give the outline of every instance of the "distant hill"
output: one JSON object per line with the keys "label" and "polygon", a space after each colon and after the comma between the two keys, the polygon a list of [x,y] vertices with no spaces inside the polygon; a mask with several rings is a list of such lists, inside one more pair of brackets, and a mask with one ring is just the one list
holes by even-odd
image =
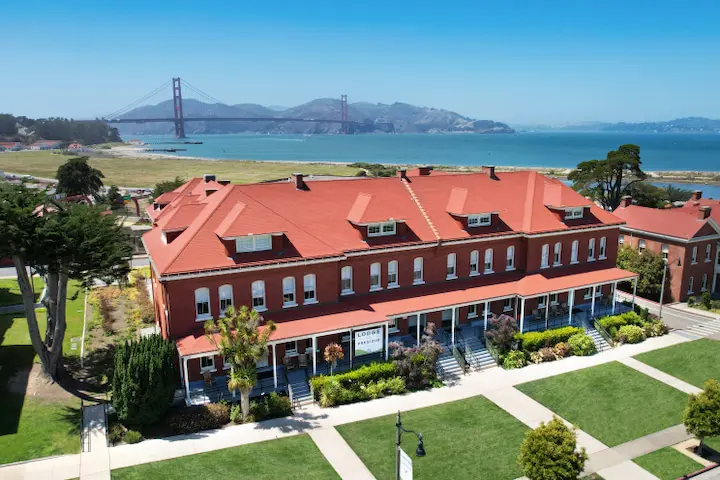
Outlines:
{"label": "distant hill", "polygon": [[542,125],[521,127],[525,130],[533,130],[576,131],[597,132],[601,131],[612,132],[669,133],[720,133],[720,120],[715,120],[702,117],[686,117],[668,121],[635,123],[627,122],[610,123],[604,122],[581,122],[557,126],[550,126]]}
{"label": "distant hill", "polygon": [[[267,107],[256,104],[239,104],[235,105],[209,104],[192,99],[184,99],[183,104],[184,117],[208,117],[207,121],[186,123],[186,133],[307,133],[339,133],[341,124],[322,122],[313,123],[272,121],[268,122],[213,122],[210,117],[262,117],[340,119],[340,99],[320,98],[291,108]],[[415,106],[403,103],[395,103],[391,105],[359,102],[348,104],[349,119],[360,124],[354,128],[354,133],[366,133],[378,131],[392,131],[396,133],[449,133],[454,132],[477,133],[515,133],[507,124],[488,120],[477,120],[446,110]],[[169,118],[173,116],[173,102],[169,100],[152,106],[144,106],[132,110],[119,118]],[[173,132],[173,124],[169,123],[119,124],[120,134],[161,134]]]}

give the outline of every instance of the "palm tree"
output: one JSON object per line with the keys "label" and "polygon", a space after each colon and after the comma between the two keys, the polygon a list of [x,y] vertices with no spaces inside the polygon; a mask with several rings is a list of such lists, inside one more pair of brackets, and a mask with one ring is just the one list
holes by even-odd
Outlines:
{"label": "palm tree", "polygon": [[267,321],[263,326],[264,318],[255,311],[242,306],[239,310],[229,307],[222,318],[206,321],[205,326],[206,336],[219,352],[231,366],[228,388],[233,394],[239,390],[241,397],[241,406],[243,421],[247,419],[249,412],[249,396],[257,381],[257,372],[256,363],[263,358],[267,351],[267,343],[271,334],[277,328],[273,321]]}
{"label": "palm tree", "polygon": [[338,360],[342,360],[344,357],[344,353],[343,348],[339,344],[335,343],[330,343],[325,347],[324,352],[324,360],[330,364],[330,373],[332,377],[333,370],[336,366]]}

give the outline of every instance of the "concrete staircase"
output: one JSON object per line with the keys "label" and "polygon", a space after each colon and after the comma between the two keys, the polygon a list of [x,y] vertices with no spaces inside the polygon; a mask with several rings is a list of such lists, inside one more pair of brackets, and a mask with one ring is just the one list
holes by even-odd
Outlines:
{"label": "concrete staircase", "polygon": [[464,339],[463,344],[458,346],[463,352],[467,361],[471,367],[476,370],[481,370],[497,366],[496,362],[484,346],[479,338],[467,336]]}
{"label": "concrete staircase", "polygon": [[594,327],[587,324],[584,325],[586,335],[587,334],[592,338],[596,348],[597,352],[601,352],[612,348],[602,336]]}
{"label": "concrete staircase", "polygon": [[289,389],[292,393],[292,409],[301,408],[307,405],[312,404],[314,400],[311,394],[309,385],[307,381],[297,382],[289,384]]}
{"label": "concrete staircase", "polygon": [[455,380],[464,374],[463,370],[453,355],[450,347],[445,347],[445,351],[439,355],[437,366],[437,370],[442,380],[447,381]]}

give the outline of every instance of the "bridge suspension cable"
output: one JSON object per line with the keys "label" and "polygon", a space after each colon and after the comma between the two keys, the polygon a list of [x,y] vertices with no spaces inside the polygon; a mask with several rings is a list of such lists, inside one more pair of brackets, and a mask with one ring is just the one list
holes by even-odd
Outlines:
{"label": "bridge suspension cable", "polygon": [[113,119],[118,117],[128,112],[139,105],[155,95],[165,88],[170,87],[172,81],[168,80],[158,87],[141,98],[123,108],[109,114],[103,117],[107,119]]}
{"label": "bridge suspension cable", "polygon": [[211,103],[216,103],[223,104],[225,103],[216,98],[208,94],[196,87],[185,79],[183,78],[182,83],[185,88],[189,88],[192,92],[201,97],[205,100],[209,101]]}

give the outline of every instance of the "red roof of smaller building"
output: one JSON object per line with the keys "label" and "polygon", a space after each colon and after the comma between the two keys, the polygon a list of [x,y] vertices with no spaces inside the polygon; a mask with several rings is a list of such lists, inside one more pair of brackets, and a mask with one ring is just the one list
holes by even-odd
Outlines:
{"label": "red roof of smaller building", "polygon": [[697,236],[702,228],[708,223],[708,220],[700,220],[696,213],[691,215],[684,209],[656,209],[634,205],[626,207],[619,207],[613,213],[618,217],[626,221],[628,228],[688,240]]}

